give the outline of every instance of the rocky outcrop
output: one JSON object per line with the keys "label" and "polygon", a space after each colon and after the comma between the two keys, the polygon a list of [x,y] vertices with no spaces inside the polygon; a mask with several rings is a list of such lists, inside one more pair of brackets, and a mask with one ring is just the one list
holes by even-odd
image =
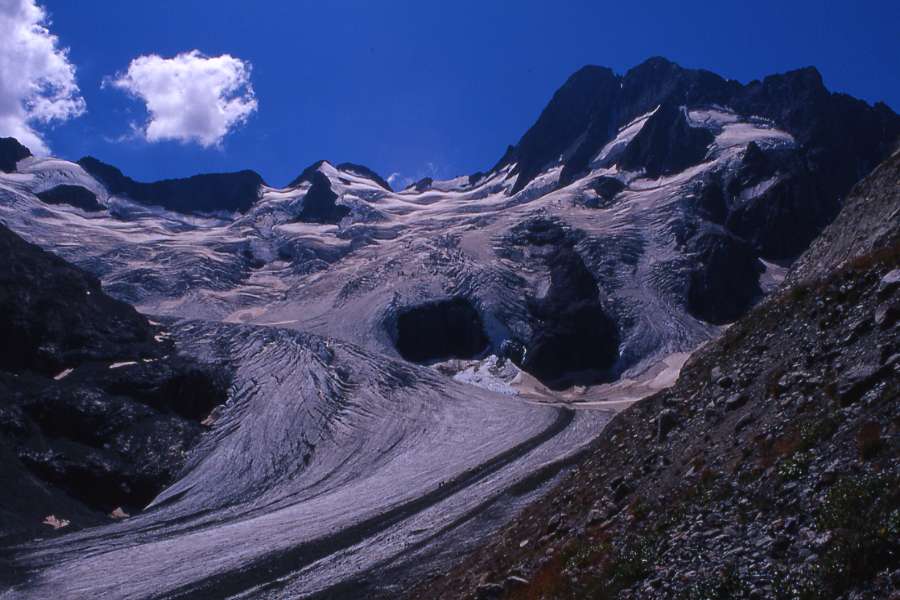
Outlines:
{"label": "rocky outcrop", "polygon": [[157,206],[184,213],[245,212],[257,201],[263,181],[260,175],[250,170],[229,173],[196,175],[188,178],[162,180],[150,183],[138,182],[126,176],[117,168],[92,157],[85,157],[77,161],[79,165],[104,185],[111,195],[125,196],[141,204]]}
{"label": "rocky outcrop", "polygon": [[81,186],[64,184],[56,186],[48,190],[35,194],[41,201],[51,205],[67,204],[83,210],[87,212],[99,212],[106,208],[98,202],[95,194],[89,190]]}
{"label": "rocky outcrop", "polygon": [[520,366],[550,387],[562,388],[577,384],[595,383],[608,377],[608,371],[618,356],[619,337],[615,323],[606,312],[602,302],[598,282],[574,248],[579,236],[551,218],[536,217],[525,221],[513,228],[507,239],[510,248],[525,248],[535,261],[547,274],[549,284],[545,293],[529,298],[527,306],[531,322],[531,334],[525,345],[525,354]]}
{"label": "rocky outcrop", "polygon": [[433,178],[429,177],[424,177],[407,187],[407,189],[411,189],[419,192],[423,192],[431,189],[433,182]]}
{"label": "rocky outcrop", "polygon": [[4,138],[0,138],[0,171],[9,173],[15,172],[18,161],[28,158],[32,155],[29,149],[21,144],[15,138],[9,137]]}
{"label": "rocky outcrop", "polygon": [[350,213],[350,208],[336,203],[338,196],[332,189],[328,177],[316,169],[306,177],[312,183],[304,197],[302,207],[296,217],[295,221],[325,224],[337,224]]}
{"label": "rocky outcrop", "polygon": [[609,68],[588,66],[574,73],[554,95],[533,126],[527,131],[516,145],[510,148],[495,168],[515,163],[518,176],[513,192],[521,190],[550,163],[571,148],[575,139],[584,134],[589,138],[608,140],[611,132],[610,114],[614,111],[614,104],[619,85],[619,79]]}
{"label": "rocky outcrop", "polygon": [[705,128],[693,127],[688,123],[685,108],[668,103],[660,107],[647,121],[643,128],[628,144],[619,160],[619,166],[629,170],[643,170],[646,176],[653,178],[681,171],[702,161],[707,152],[708,146],[714,141],[714,135]]}
{"label": "rocky outcrop", "polygon": [[597,193],[598,198],[587,205],[592,208],[607,208],[611,206],[615,197],[627,187],[622,181],[615,178],[606,176],[600,176],[590,182],[590,187]]}
{"label": "rocky outcrop", "polygon": [[689,277],[687,307],[691,314],[709,323],[722,324],[734,321],[745,313],[763,295],[759,283],[759,274],[764,270],[749,244],[729,234],[713,230],[701,233],[690,240],[688,245],[695,258],[695,265]]}
{"label": "rocky outcrop", "polygon": [[348,162],[337,164],[337,169],[340,171],[349,172],[369,179],[387,191],[393,191],[389,183],[377,173],[371,169],[362,165]]}
{"label": "rocky outcrop", "polygon": [[[180,355],[165,338],[166,332],[152,325],[129,305],[106,296],[95,277],[24,241],[0,225],[0,249],[5,259],[0,266],[0,336],[4,341],[0,355],[0,457],[0,540],[8,542],[58,530],[62,533],[140,511],[174,478],[204,429],[201,423],[226,398],[227,379],[223,372]],[[52,515],[55,525],[44,523]]]}
{"label": "rocky outcrop", "polygon": [[51,376],[68,367],[90,361],[130,361],[152,355],[155,351],[152,326],[130,306],[106,295],[95,277],[70,265],[60,258],[24,241],[4,226],[0,226],[0,249],[5,258],[0,265],[0,335],[5,341],[0,352],[0,368],[9,371],[28,370]]}

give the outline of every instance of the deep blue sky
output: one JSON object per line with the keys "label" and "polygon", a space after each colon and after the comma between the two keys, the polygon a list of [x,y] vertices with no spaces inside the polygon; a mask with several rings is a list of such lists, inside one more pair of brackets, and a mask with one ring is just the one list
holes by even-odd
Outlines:
{"label": "deep blue sky", "polygon": [[[244,0],[130,2],[119,0],[44,0],[61,44],[69,47],[89,113],[52,129],[46,136],[54,154],[73,159],[89,153],[113,163],[135,178],[146,180],[244,168],[257,169],[270,184],[283,185],[318,158],[364,163],[387,177],[393,171],[414,178],[430,174],[445,177],[489,168],[535,119],[553,93],[570,74],[585,64],[601,64],[621,72],[655,54],[689,67],[706,68],[742,82],[809,64],[819,67],[829,88],[900,109],[900,4],[897,0],[836,2],[789,0],[747,2],[599,1],[432,1],[253,2]],[[253,82],[260,110],[217,149],[169,142],[115,141],[144,110],[141,104],[117,90],[99,88],[103,78],[125,69],[134,56],[151,53],[167,56],[196,48],[208,55],[228,53],[253,63]]]}

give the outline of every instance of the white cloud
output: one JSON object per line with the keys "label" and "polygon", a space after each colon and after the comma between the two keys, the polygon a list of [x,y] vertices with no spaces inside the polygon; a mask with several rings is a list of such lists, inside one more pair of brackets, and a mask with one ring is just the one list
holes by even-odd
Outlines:
{"label": "white cloud", "polygon": [[216,145],[236,126],[244,122],[258,107],[250,80],[251,64],[227,54],[209,58],[196,50],[169,58],[152,55],[141,56],[132,60],[126,72],[106,81],[104,85],[111,85],[129,93],[145,102],[148,115],[147,122],[138,128],[148,142],[170,140],[198,143],[205,147]]}
{"label": "white cloud", "polygon": [[68,49],[58,47],[58,38],[49,32],[46,11],[32,0],[0,0],[0,136],[14,136],[36,154],[48,154],[49,150],[41,135],[35,128],[55,121],[60,122],[84,114],[85,103],[76,84],[75,69],[68,59]]}
{"label": "white cloud", "polygon": [[413,180],[411,178],[404,176],[398,172],[393,172],[388,176],[387,181],[392,188],[396,190],[406,189],[405,188],[413,183]]}

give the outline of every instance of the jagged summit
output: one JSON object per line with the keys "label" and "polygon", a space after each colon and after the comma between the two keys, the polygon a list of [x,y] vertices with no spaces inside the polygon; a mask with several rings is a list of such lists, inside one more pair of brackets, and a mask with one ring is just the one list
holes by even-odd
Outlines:
{"label": "jagged summit", "polygon": [[357,176],[371,181],[380,187],[387,191],[393,191],[389,183],[374,171],[362,165],[346,162],[335,165],[326,160],[322,159],[317,161],[302,171],[300,175],[291,181],[287,186],[288,188],[295,187],[304,182],[308,183],[312,181],[316,172],[324,172],[328,170],[324,167],[334,169],[339,172]]}
{"label": "jagged summit", "polygon": [[[563,167],[559,182],[565,185],[587,168],[589,162],[614,136],[617,130],[635,118],[665,104],[692,106],[715,105],[729,108],[742,116],[763,116],[792,134],[816,156],[823,172],[834,180],[837,196],[844,194],[858,177],[858,173],[870,170],[885,154],[886,149],[900,133],[900,118],[884,104],[872,106],[844,95],[830,93],[825,87],[820,73],[812,66],[769,77],[743,85],[705,70],[687,69],[661,57],[654,57],[618,76],[608,68],[591,66],[580,69],[559,89],[537,121],[497,164],[495,170],[508,165],[516,165],[509,175],[518,175],[512,192],[520,191],[543,170],[559,162]],[[846,139],[851,146],[852,161],[845,160],[846,149],[836,145],[837,139]]]}

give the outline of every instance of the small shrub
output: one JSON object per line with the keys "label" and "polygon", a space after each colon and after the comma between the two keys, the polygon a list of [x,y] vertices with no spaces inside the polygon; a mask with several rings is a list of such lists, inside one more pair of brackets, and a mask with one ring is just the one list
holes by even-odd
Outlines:
{"label": "small shrub", "polygon": [[820,567],[816,565],[802,565],[788,570],[778,570],[773,577],[772,584],[773,596],[775,600],[825,600],[830,596],[825,593],[821,579]]}
{"label": "small shrub", "polygon": [[877,475],[864,475],[856,477],[845,477],[836,482],[829,491],[816,516],[817,527],[822,530],[833,530],[837,529],[862,530],[871,526],[872,510],[875,505],[890,488],[890,482],[888,477]]}
{"label": "small shrub", "polygon": [[859,582],[870,579],[883,569],[896,567],[900,561],[900,500],[898,496],[898,481],[896,477],[867,474],[840,479],[829,491],[816,516],[817,528],[835,532],[835,537],[820,560],[822,581],[834,593],[841,593]]}
{"label": "small shrub", "polygon": [[655,539],[648,536],[629,536],[613,555],[606,572],[612,584],[619,589],[628,587],[648,576],[655,561],[656,551]]}
{"label": "small shrub", "polygon": [[780,461],[776,469],[776,473],[781,480],[785,482],[797,480],[806,474],[811,457],[808,452],[799,452]]}

